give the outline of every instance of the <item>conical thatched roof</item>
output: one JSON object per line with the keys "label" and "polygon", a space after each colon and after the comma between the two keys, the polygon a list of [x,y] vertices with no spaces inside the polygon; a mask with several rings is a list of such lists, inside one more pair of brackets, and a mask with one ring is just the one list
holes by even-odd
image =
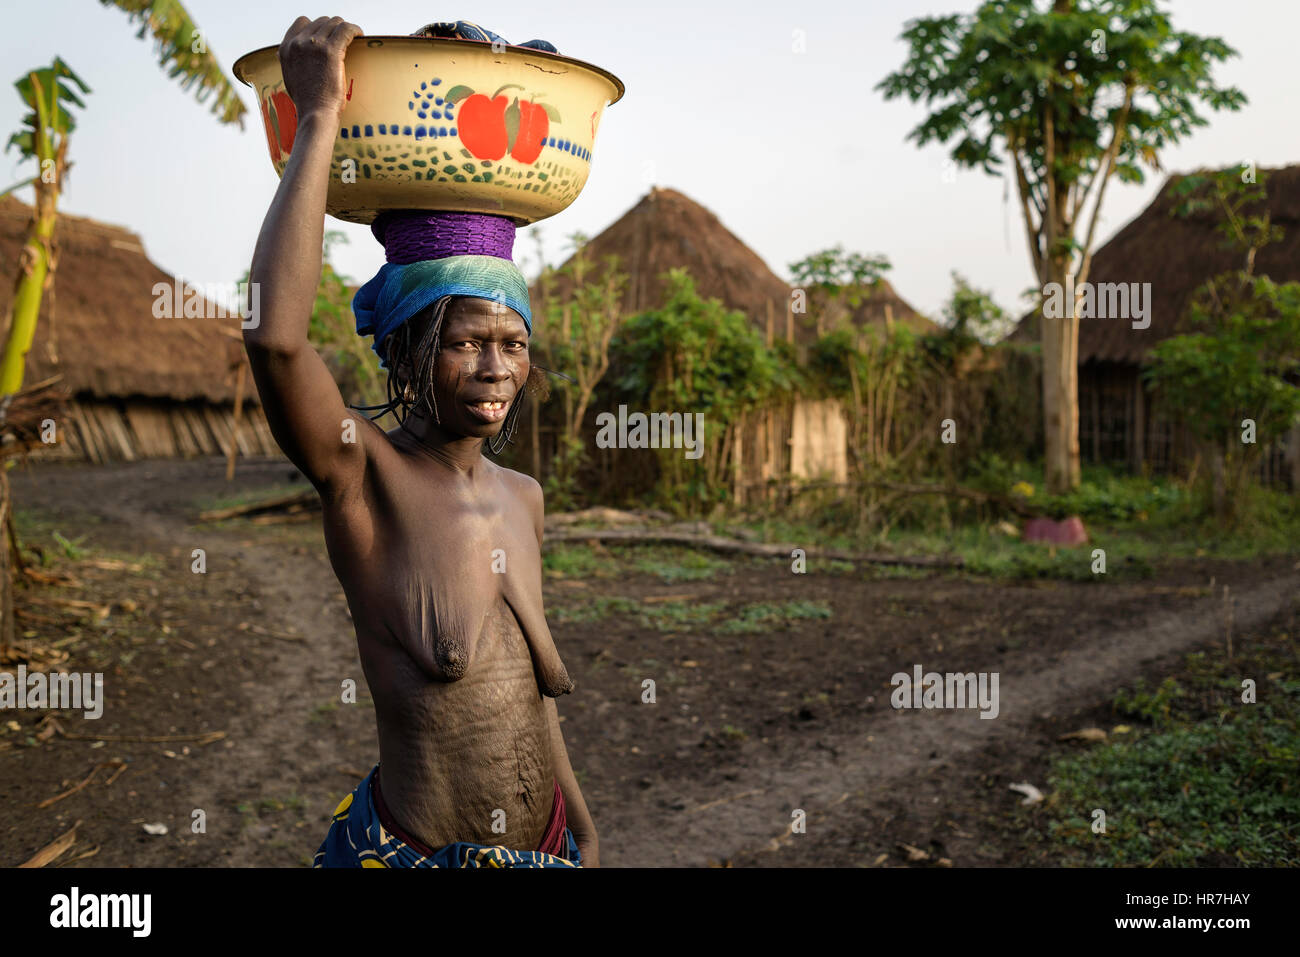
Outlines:
{"label": "conical thatched roof", "polygon": [[[668,270],[682,266],[690,271],[702,298],[717,298],[731,308],[745,312],[757,326],[764,326],[770,302],[778,332],[783,332],[790,293],[789,286],[770,270],[763,260],[730,231],[708,210],[674,189],[655,187],[624,215],[590,241],[586,251],[591,262],[601,264],[606,256],[615,255],[629,279],[624,298],[626,315],[662,307],[666,286],[659,276]],[[566,277],[558,277],[554,291],[561,297],[569,292]],[[532,295],[535,308],[540,308],[543,300],[535,284]]]}
{"label": "conical thatched roof", "polygon": [[[590,241],[587,252],[592,262],[600,264],[607,255],[616,255],[630,279],[623,302],[628,315],[662,306],[665,286],[659,276],[671,268],[686,268],[695,279],[697,290],[703,298],[717,298],[730,308],[744,312],[758,328],[765,329],[770,305],[775,336],[784,338],[791,299],[791,286],[775,274],[759,256],[721,223],[715,214],[677,190],[656,186],[622,217]],[[875,293],[852,312],[854,325],[885,324],[886,314],[923,332],[936,328],[904,301],[887,281],[880,282]],[[815,338],[815,325],[805,316],[795,316],[795,341],[804,342]],[[556,281],[556,295],[564,296],[568,291],[566,281]],[[534,283],[533,307],[542,308],[541,296]]]}
{"label": "conical thatched roof", "polygon": [[[1217,206],[1185,218],[1170,215],[1176,203],[1171,191],[1182,175],[1169,177],[1152,203],[1096,252],[1089,281],[1093,283],[1151,283],[1150,328],[1134,329],[1130,321],[1117,319],[1080,319],[1078,362],[1098,361],[1140,364],[1154,345],[1183,331],[1180,326],[1194,291],[1213,276],[1243,266],[1243,255],[1223,246],[1224,238],[1215,228],[1222,218]],[[1282,241],[1265,246],[1256,256],[1255,275],[1267,275],[1279,282],[1300,280],[1300,164],[1272,170],[1258,169],[1258,175],[1266,188],[1272,221],[1285,230]],[[1014,338],[1037,338],[1037,314],[1028,315]]]}
{"label": "conical thatched roof", "polygon": [[[1079,362],[1091,360],[1139,363],[1154,344],[1181,331],[1179,326],[1194,291],[1212,276],[1243,266],[1243,254],[1223,247],[1224,238],[1215,228],[1222,215],[1217,206],[1184,219],[1169,215],[1176,204],[1171,190],[1181,177],[1171,177],[1151,204],[1095,254],[1090,280],[1095,283],[1120,282],[1151,282],[1151,326],[1145,330],[1133,329],[1130,322],[1080,319]],[[1267,275],[1277,281],[1300,280],[1300,165],[1258,172],[1268,193],[1268,208],[1274,224],[1284,228],[1283,240],[1263,248],[1256,257],[1255,275]]]}
{"label": "conical thatched roof", "polygon": [[[154,317],[155,284],[174,284],[174,278],[148,260],[139,236],[125,229],[74,216],[60,215],[55,235],[58,259],[53,289],[46,292],[33,345],[29,353],[25,381],[29,384],[58,373],[71,394],[103,399],[133,396],[178,400],[233,401],[235,389],[231,363],[244,360],[241,340],[220,330],[240,331],[238,317],[158,319]],[[6,322],[13,301],[14,284],[31,208],[10,196],[0,199],[0,323]],[[257,402],[251,385],[245,389],[245,401]]]}

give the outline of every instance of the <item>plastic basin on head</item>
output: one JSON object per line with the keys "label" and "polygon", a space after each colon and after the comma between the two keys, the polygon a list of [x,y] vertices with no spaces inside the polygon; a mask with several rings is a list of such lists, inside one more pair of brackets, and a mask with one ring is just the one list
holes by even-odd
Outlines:
{"label": "plastic basin on head", "polygon": [[[347,221],[368,223],[386,209],[422,209],[504,214],[521,226],[559,213],[576,199],[588,179],[597,131],[606,106],[618,101],[625,91],[621,80],[598,67],[564,56],[512,46],[494,52],[492,44],[450,39],[384,36],[355,38],[346,53],[345,68],[348,96],[334,144],[326,208],[330,214]],[[298,115],[284,87],[277,47],[266,47],[242,56],[233,66],[235,77],[252,87],[258,98],[268,149],[277,175],[282,175],[293,147]]]}

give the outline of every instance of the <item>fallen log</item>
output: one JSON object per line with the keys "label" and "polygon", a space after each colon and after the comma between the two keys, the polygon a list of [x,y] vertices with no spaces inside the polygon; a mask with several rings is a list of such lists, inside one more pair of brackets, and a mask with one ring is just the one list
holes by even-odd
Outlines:
{"label": "fallen log", "polygon": [[643,525],[654,520],[671,520],[672,516],[659,511],[630,511],[602,506],[597,506],[577,511],[551,514],[546,517],[546,525],[551,526],[565,526],[585,522],[598,522],[608,525]]}
{"label": "fallen log", "polygon": [[981,504],[990,504],[1002,506],[1023,517],[1031,518],[1041,516],[1042,508],[1035,508],[1033,504],[1016,498],[953,485],[949,486],[901,483],[880,481],[873,481],[864,484],[906,495],[936,495],[957,498],[961,498]]}
{"label": "fallen log", "polygon": [[[789,558],[797,545],[773,543],[755,543],[708,535],[701,535],[666,529],[603,529],[581,530],[557,529],[546,533],[545,543],[572,541],[618,542],[674,544],[725,553],[735,553],[765,557]],[[853,552],[816,548],[803,548],[806,557],[867,564],[875,564],[925,568],[960,568],[965,564],[962,558],[954,556],[902,556]]]}
{"label": "fallen log", "polygon": [[201,512],[198,520],[203,522],[218,521],[230,518],[291,509],[296,507],[300,509],[317,510],[321,507],[319,497],[314,488],[302,491],[256,502]]}

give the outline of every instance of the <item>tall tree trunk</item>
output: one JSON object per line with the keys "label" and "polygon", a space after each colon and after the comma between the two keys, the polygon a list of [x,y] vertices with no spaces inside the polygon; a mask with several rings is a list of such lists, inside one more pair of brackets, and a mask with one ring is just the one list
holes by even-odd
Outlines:
{"label": "tall tree trunk", "polygon": [[[1066,295],[1065,315],[1057,320],[1041,316],[1042,367],[1042,394],[1045,436],[1045,465],[1047,490],[1052,494],[1062,494],[1076,487],[1081,479],[1078,415],[1078,371],[1077,366],[1078,320],[1073,295]],[[1067,266],[1065,261],[1054,259],[1049,265],[1049,282],[1057,282],[1066,290]]]}
{"label": "tall tree trunk", "polygon": [[[1050,85],[1043,115],[1046,191],[1042,229],[1044,241],[1041,252],[1046,268],[1040,270],[1040,281],[1059,284],[1064,291],[1064,317],[1050,320],[1044,314],[1040,316],[1043,370],[1042,374],[1045,445],[1045,478],[1048,493],[1061,494],[1076,488],[1081,479],[1078,427],[1078,375],[1077,371],[1078,319],[1073,284],[1065,285],[1074,253],[1065,246],[1074,229],[1069,189],[1062,188],[1056,170],[1058,144]],[[1053,9],[1056,14],[1070,13],[1074,0],[1054,0]]]}
{"label": "tall tree trunk", "polygon": [[[1057,149],[1054,111],[1049,97],[1044,116],[1045,157],[1047,194],[1045,198],[1045,247],[1043,251],[1047,261],[1047,283],[1060,283],[1063,292],[1064,316],[1058,319],[1041,318],[1043,373],[1043,404],[1045,435],[1045,478],[1049,494],[1062,494],[1078,486],[1081,477],[1078,437],[1077,312],[1073,281],[1066,285],[1073,254],[1064,243],[1071,235],[1069,192],[1061,187],[1055,171]],[[1057,0],[1057,11],[1069,10],[1070,0]]]}
{"label": "tall tree trunk", "polygon": [[1229,513],[1229,499],[1227,487],[1227,471],[1224,450],[1221,445],[1216,443],[1212,448],[1210,455],[1211,473],[1211,495],[1213,512],[1217,520],[1221,522],[1225,520]]}

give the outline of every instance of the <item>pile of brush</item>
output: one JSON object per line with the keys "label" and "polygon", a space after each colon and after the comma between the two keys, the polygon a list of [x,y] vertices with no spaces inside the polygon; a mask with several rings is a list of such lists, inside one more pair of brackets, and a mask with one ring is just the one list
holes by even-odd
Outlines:
{"label": "pile of brush", "polygon": [[58,385],[62,376],[53,376],[0,399],[0,459],[26,453],[36,447],[55,443],[60,440],[62,430],[67,422],[68,393]]}

